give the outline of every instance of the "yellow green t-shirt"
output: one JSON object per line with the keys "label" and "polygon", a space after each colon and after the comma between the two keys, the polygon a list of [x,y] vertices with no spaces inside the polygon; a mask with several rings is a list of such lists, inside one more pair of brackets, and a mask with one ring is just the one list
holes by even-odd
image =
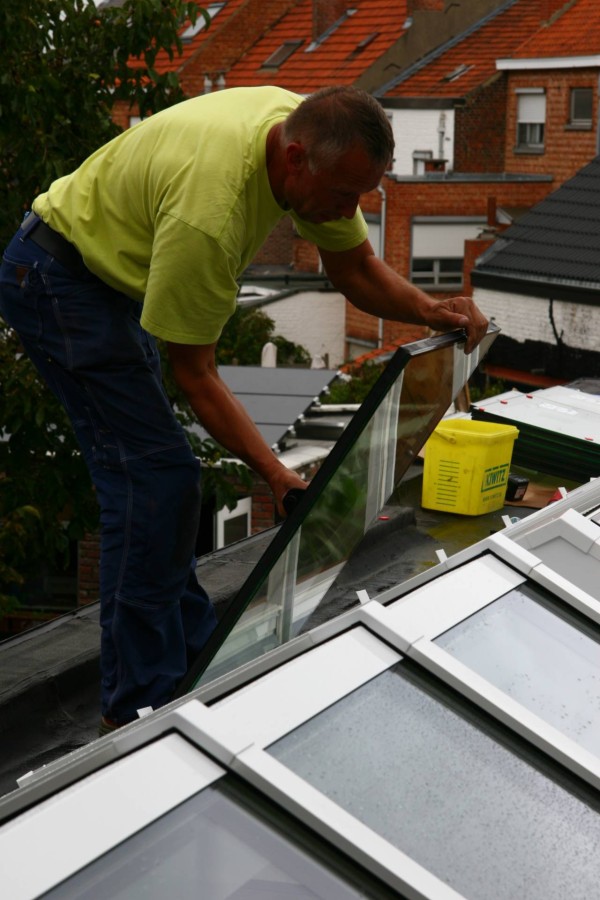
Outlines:
{"label": "yellow green t-shirt", "polygon": [[[216,342],[227,319],[234,312],[238,290],[237,281],[280,218],[287,214],[274,200],[266,169],[266,137],[271,127],[284,119],[304,98],[278,87],[232,88],[190,99],[152,116],[123,133],[91,155],[75,172],[54,182],[32,205],[38,215],[77,247],[89,269],[110,286],[143,303],[142,324],[152,334],[173,342],[203,344]],[[346,250],[361,244],[367,236],[367,226],[359,210],[354,218],[313,226],[291,213],[300,234],[326,250]]]}

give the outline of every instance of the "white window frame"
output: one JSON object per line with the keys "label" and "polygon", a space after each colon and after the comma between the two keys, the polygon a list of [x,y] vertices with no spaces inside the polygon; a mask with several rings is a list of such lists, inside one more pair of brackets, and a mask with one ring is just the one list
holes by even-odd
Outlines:
{"label": "white window frame", "polygon": [[[424,289],[455,292],[463,286],[464,241],[472,237],[476,237],[485,225],[485,216],[415,216],[411,222],[411,267],[410,280]],[[444,262],[451,260],[456,264],[460,263],[460,271],[444,272]],[[418,271],[415,266],[416,262],[429,264],[427,271]]]}
{"label": "white window frame", "polygon": [[232,519],[245,516],[247,524],[245,537],[251,536],[252,526],[252,500],[250,496],[245,498],[240,498],[233,509],[230,509],[226,506],[214,513],[214,549],[217,550],[227,546],[225,542],[225,524]]}
{"label": "white window frame", "polygon": [[545,146],[546,96],[544,88],[531,88],[529,89],[517,89],[517,109],[516,150],[542,151]]}

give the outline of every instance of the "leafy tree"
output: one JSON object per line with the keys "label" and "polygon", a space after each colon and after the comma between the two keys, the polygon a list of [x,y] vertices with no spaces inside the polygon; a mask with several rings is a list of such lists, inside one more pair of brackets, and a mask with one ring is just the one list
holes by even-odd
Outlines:
{"label": "leafy tree", "polygon": [[[36,194],[46,189],[52,180],[76,167],[87,155],[119,132],[110,115],[114,101],[125,100],[138,106],[142,116],[184,99],[175,72],[160,75],[153,69],[157,53],[163,49],[171,58],[182,49],[177,32],[185,18],[194,21],[199,11],[196,3],[179,0],[125,0],[120,7],[99,8],[84,0],[22,0],[0,4],[2,51],[0,58],[0,240],[5,246]],[[90,481],[65,413],[22,353],[17,336],[0,320],[0,598],[0,611],[13,605],[23,581],[45,562],[67,560],[69,541],[96,527],[98,514]],[[190,422],[191,412],[178,397],[181,418]]]}
{"label": "leafy tree", "polygon": [[225,326],[216,350],[217,363],[223,365],[260,365],[263,346],[268,342],[273,342],[277,348],[277,365],[306,365],[310,363],[310,355],[304,347],[289,341],[280,335],[274,335],[275,323],[265,312],[255,307],[246,308],[238,307]]}
{"label": "leafy tree", "polygon": [[199,11],[197,3],[180,0],[124,0],[121,6],[97,8],[91,0],[20,0],[0,4],[0,33],[3,39],[0,60],[0,240],[4,246],[36,195],[58,177],[71,171],[99,146],[111,139],[120,130],[111,119],[111,109],[118,99],[137,105],[142,116],[185,99],[175,71],[159,74],[153,69],[158,51],[165,51],[172,60],[182,47],[178,32],[185,18],[195,21]]}
{"label": "leafy tree", "polygon": [[383,371],[381,364],[366,361],[362,366],[352,365],[349,374],[337,379],[330,387],[327,398],[327,403],[336,404],[361,404]]}

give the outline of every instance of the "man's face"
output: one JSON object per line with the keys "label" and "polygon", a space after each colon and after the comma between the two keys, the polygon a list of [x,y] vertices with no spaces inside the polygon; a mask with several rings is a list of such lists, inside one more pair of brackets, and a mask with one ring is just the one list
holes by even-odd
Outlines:
{"label": "man's face", "polygon": [[284,187],[286,203],[304,220],[316,224],[343,218],[352,218],[356,211],[361,194],[369,192],[377,187],[385,170],[373,164],[361,146],[357,146],[343,154],[334,166],[314,172],[310,170],[306,153],[302,145],[295,143],[287,147],[287,175]]}

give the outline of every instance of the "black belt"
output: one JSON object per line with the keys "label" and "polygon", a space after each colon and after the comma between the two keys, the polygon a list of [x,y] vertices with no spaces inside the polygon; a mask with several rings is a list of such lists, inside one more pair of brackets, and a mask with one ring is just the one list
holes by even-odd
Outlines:
{"label": "black belt", "polygon": [[22,225],[24,233],[22,240],[30,239],[37,245],[50,254],[62,265],[74,274],[79,275],[87,270],[82,257],[75,246],[68,241],[61,235],[45,223],[33,212],[27,216]]}

